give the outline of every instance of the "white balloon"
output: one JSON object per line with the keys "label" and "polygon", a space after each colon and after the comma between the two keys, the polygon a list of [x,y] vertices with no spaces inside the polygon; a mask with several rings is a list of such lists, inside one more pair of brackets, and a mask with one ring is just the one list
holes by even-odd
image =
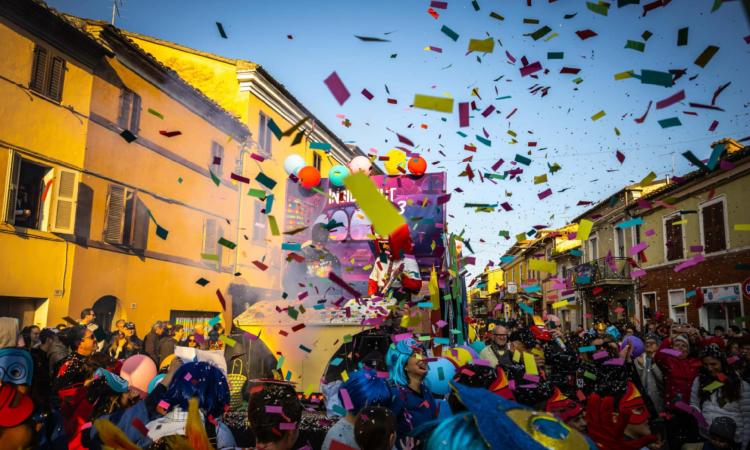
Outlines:
{"label": "white balloon", "polygon": [[289,174],[296,174],[299,169],[305,166],[305,161],[303,157],[297,154],[291,154],[285,159],[284,164],[284,170]]}
{"label": "white balloon", "polygon": [[362,156],[357,156],[350,161],[349,166],[352,173],[363,172],[361,173],[369,174],[369,171],[372,164],[369,158]]}

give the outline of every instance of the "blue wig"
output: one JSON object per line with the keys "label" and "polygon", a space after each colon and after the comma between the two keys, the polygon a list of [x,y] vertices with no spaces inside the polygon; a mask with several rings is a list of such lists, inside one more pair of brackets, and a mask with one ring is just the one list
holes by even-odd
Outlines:
{"label": "blue wig", "polygon": [[188,399],[197,398],[199,402],[199,408],[206,413],[216,418],[221,417],[225,411],[225,406],[229,404],[230,395],[228,383],[226,378],[220,369],[205,362],[190,362],[182,365],[175,374],[163,400],[170,404],[170,408],[177,406],[186,411],[188,410]]}
{"label": "blue wig", "polygon": [[387,382],[377,376],[377,372],[371,369],[364,368],[350,374],[348,380],[342,384],[338,394],[344,404],[341,391],[346,390],[351,401],[353,407],[349,412],[354,415],[358,414],[363,407],[368,406],[380,406],[389,407],[391,400],[391,393]]}
{"label": "blue wig", "polygon": [[455,449],[470,450],[486,450],[487,448],[481,435],[478,430],[473,414],[468,412],[463,412],[450,417],[446,420],[439,421],[439,425],[430,433],[425,450]]}
{"label": "blue wig", "polygon": [[414,352],[414,348],[419,344],[412,338],[408,338],[391,345],[386,356],[386,363],[388,367],[391,380],[396,384],[400,386],[407,386],[409,381],[405,369],[408,360]]}

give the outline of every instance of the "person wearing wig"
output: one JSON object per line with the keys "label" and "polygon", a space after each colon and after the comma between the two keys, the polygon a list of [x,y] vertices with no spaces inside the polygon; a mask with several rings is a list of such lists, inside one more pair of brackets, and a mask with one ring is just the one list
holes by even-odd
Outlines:
{"label": "person wearing wig", "polygon": [[419,292],[422,285],[418,264],[413,253],[413,246],[409,232],[408,225],[404,224],[391,233],[387,239],[377,238],[374,243],[376,259],[368,281],[368,295],[387,294],[387,291],[393,291],[398,300],[408,300],[411,293]]}
{"label": "person wearing wig", "polygon": [[451,386],[455,395],[466,409],[445,420],[435,421],[425,424],[414,432],[420,439],[426,441],[424,448],[428,450],[449,449],[472,450],[500,449],[507,450],[529,450],[558,449],[594,450],[597,448],[585,436],[550,414],[533,410],[527,407],[505,399],[499,395],[492,395],[486,389],[469,387],[452,381]]}
{"label": "person wearing wig", "polygon": [[391,381],[393,385],[391,389],[393,402],[392,408],[397,418],[397,434],[400,440],[408,435],[412,430],[422,424],[435,419],[437,415],[437,408],[435,400],[431,392],[423,382],[428,370],[427,360],[416,340],[408,338],[391,345],[386,358]]}
{"label": "person wearing wig", "polygon": [[220,369],[204,362],[190,362],[184,364],[176,371],[167,391],[162,400],[168,405],[166,415],[147,424],[148,436],[158,447],[170,436],[176,435],[185,436],[188,417],[188,403],[190,399],[197,398],[200,418],[204,425],[210,442],[218,449],[236,447],[235,440],[229,428],[222,422],[222,418],[229,404],[229,386],[226,378]]}
{"label": "person wearing wig", "polygon": [[[288,450],[292,449],[299,435],[298,425],[302,416],[302,406],[298,399],[292,383],[270,381],[250,388],[251,395],[248,404],[248,417],[252,431],[256,440],[255,450]],[[268,409],[275,409],[281,413],[269,412]]]}
{"label": "person wearing wig", "polygon": [[725,354],[717,344],[710,344],[703,349],[700,355],[703,365],[692,386],[690,405],[701,412],[707,423],[705,428],[700,430],[703,437],[709,438],[708,428],[717,417],[730,417],[736,424],[735,441],[742,444],[741,448],[746,449],[750,440],[750,385],[739,378],[735,371],[729,368]]}
{"label": "person wearing wig", "polygon": [[329,429],[322,445],[322,450],[328,450],[334,441],[354,448],[358,447],[355,438],[354,427],[357,414],[366,406],[389,406],[391,402],[391,393],[387,383],[384,379],[378,377],[377,372],[371,369],[364,368],[350,374],[348,380],[341,385],[338,394],[342,404],[347,410],[347,414],[343,417]]}

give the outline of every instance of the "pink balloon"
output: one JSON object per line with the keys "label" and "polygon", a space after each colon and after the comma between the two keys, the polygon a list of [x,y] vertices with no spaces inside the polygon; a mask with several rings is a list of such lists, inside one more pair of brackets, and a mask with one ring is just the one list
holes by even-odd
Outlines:
{"label": "pink balloon", "polygon": [[149,382],[157,375],[157,368],[153,360],[146,355],[138,354],[130,357],[124,361],[119,375],[128,382],[131,389],[138,393],[143,400],[147,395]]}
{"label": "pink balloon", "polygon": [[369,174],[369,171],[372,164],[369,158],[362,156],[357,156],[351,160],[349,164],[349,167],[352,173],[363,172],[361,173]]}

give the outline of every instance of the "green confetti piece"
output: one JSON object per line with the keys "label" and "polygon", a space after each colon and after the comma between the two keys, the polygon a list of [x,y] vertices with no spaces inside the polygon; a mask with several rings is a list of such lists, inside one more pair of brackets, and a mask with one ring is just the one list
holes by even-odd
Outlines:
{"label": "green confetti piece", "polygon": [[220,186],[221,182],[221,179],[218,177],[209,169],[209,172],[212,180],[216,186]]}
{"label": "green confetti piece", "polygon": [[157,224],[156,227],[156,235],[162,239],[166,241],[169,231]]}
{"label": "green confetti piece", "polygon": [[348,343],[352,342],[352,336],[349,334],[346,335],[342,337],[344,343]]}
{"label": "green confetti piece", "polygon": [[231,250],[235,248],[236,246],[237,245],[233,242],[226,239],[222,237],[220,237],[218,241],[218,244],[223,246]]}
{"label": "green confetti piece", "polygon": [[273,190],[277,183],[276,181],[266,175],[262,172],[261,172],[256,176],[255,180],[259,183],[265,187],[270,190]]}
{"label": "green confetti piece", "polygon": [[179,184],[182,184],[183,183],[183,179],[182,177],[178,177],[178,180],[177,180]]}
{"label": "green confetti piece", "polygon": [[202,277],[196,281],[196,284],[201,285],[199,286],[205,287],[210,281]]}
{"label": "green confetti piece", "polygon": [[280,230],[277,221],[275,217],[271,215],[268,216],[269,227],[273,236],[279,236],[280,234]]}
{"label": "green confetti piece", "polygon": [[311,349],[301,344],[299,345],[299,349],[307,353],[311,353],[312,351]]}
{"label": "green confetti piece", "polygon": [[720,47],[709,45],[694,62],[697,65],[702,68],[704,68],[718,51]]}
{"label": "green confetti piece", "polygon": [[494,12],[491,12],[489,15],[490,17],[500,21],[504,21],[504,17],[498,13]]}
{"label": "green confetti piece", "polygon": [[148,108],[148,112],[153,115],[163,120],[164,118],[164,117],[161,113],[156,110],[152,108]]}
{"label": "green confetti piece", "polygon": [[444,25],[443,25],[441,29],[441,33],[442,32],[454,41],[457,41],[460,35],[448,27]]}
{"label": "green confetti piece", "polygon": [[531,159],[519,154],[516,154],[515,158],[513,159],[517,162],[524,165],[529,166],[532,161],[531,160]]}
{"label": "green confetti piece", "polygon": [[317,150],[321,150],[327,152],[331,151],[331,144],[322,142],[310,142],[309,148],[312,149]]}
{"label": "green confetti piece", "polygon": [[580,77],[578,77],[572,80],[572,82],[576,84],[579,84],[584,80]]}
{"label": "green confetti piece", "polygon": [[658,121],[659,125],[664,129],[664,128],[668,128],[676,126],[680,126],[682,125],[678,117],[673,117],[671,118],[663,119]]}
{"label": "green confetti piece", "polygon": [[267,125],[268,129],[273,133],[275,137],[279,140],[283,137],[283,132],[275,122],[274,120],[269,118]]}
{"label": "green confetti piece", "polygon": [[295,309],[293,307],[289,307],[287,310],[288,315],[293,319],[296,320],[299,314],[299,312]]}
{"label": "green confetti piece", "polygon": [[276,370],[280,370],[282,367],[285,360],[285,358],[282,354],[282,356],[280,356],[277,362],[276,369]]}
{"label": "green confetti piece", "polygon": [[644,41],[648,41],[649,38],[654,34],[647,30],[643,32],[641,36]]}
{"label": "green confetti piece", "polygon": [[251,187],[247,193],[247,195],[258,198],[263,200],[266,196],[266,192],[264,190],[256,189],[252,189]]}
{"label": "green confetti piece", "polygon": [[524,24],[539,24],[539,20],[537,19],[524,18],[523,21]]}
{"label": "green confetti piece", "polygon": [[548,52],[547,57],[547,58],[551,60],[554,59],[563,59],[564,57],[564,52]]}
{"label": "green confetti piece", "polygon": [[606,115],[606,112],[602,110],[591,116],[592,121],[596,121],[600,119]]}
{"label": "green confetti piece", "polygon": [[670,87],[674,85],[673,76],[670,72],[663,72],[643,69],[641,72],[640,79],[642,84],[647,84],[660,85],[666,87]]}
{"label": "green confetti piece", "polygon": [[472,5],[475,11],[479,11],[480,9],[480,7],[477,1],[476,0],[472,0]]}
{"label": "green confetti piece", "polygon": [[600,2],[601,3],[595,3],[587,2],[586,5],[589,10],[593,12],[601,15],[606,16],[608,15],[609,4]]}
{"label": "green confetti piece", "polygon": [[491,147],[491,141],[481,136],[477,135],[476,136],[477,140],[483,144],[489,147]]}
{"label": "green confetti piece", "polygon": [[550,27],[548,26],[543,26],[543,27],[528,35],[535,41],[540,39],[552,31]]}
{"label": "green confetti piece", "polygon": [[444,370],[442,367],[438,367],[438,376],[439,380],[444,380],[445,378]]}
{"label": "green confetti piece", "polygon": [[678,33],[677,46],[686,46],[688,43],[688,38],[689,28],[685,27],[678,30]]}
{"label": "green confetti piece", "polygon": [[219,262],[219,258],[218,255],[215,254],[201,253],[201,259],[206,260]]}
{"label": "green confetti piece", "polygon": [[584,377],[592,380],[596,380],[597,378],[598,377],[594,374],[588,371],[585,371],[584,373]]}
{"label": "green confetti piece", "polygon": [[628,40],[626,43],[625,48],[632,49],[640,52],[644,52],[645,48],[645,43],[640,42],[631,40]]}

